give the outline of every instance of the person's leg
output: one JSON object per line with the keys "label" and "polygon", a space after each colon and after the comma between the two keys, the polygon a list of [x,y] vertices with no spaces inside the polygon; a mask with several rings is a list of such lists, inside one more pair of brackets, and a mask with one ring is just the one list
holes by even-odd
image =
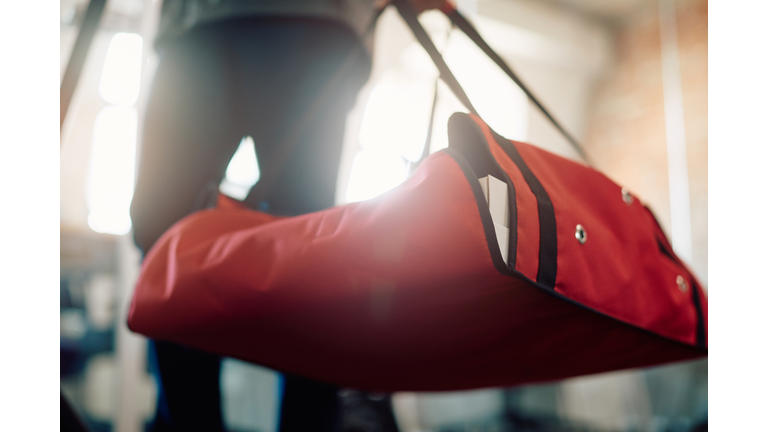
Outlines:
{"label": "person's leg", "polygon": [[192,33],[164,49],[154,80],[146,112],[136,188],[131,206],[135,243],[146,253],[163,232],[180,219],[196,210],[196,202],[205,185],[210,182],[219,183],[242,137],[241,114],[235,109],[238,90],[231,85],[232,66],[219,28],[206,28]]}
{"label": "person's leg", "polygon": [[221,357],[216,355],[172,343],[159,341],[150,341],[155,356],[153,370],[162,381],[158,393],[158,400],[156,416],[152,428],[153,432],[180,431],[225,431],[220,402],[220,394],[219,379],[221,367]]}
{"label": "person's leg", "polygon": [[[235,116],[230,116],[231,90],[227,83],[230,66],[222,56],[215,34],[194,35],[186,41],[169,47],[163,55],[155,77],[146,114],[137,185],[131,207],[135,243],[146,253],[163,232],[180,219],[196,209],[196,203],[207,182],[218,184],[240,140]],[[151,341],[155,361],[154,370],[159,385],[157,410],[153,431],[224,431],[220,401],[219,378],[222,360],[219,356],[166,342]]]}
{"label": "person's leg", "polygon": [[343,432],[361,431],[372,432],[397,432],[398,428],[392,406],[391,396],[387,394],[362,392],[350,389],[345,389],[340,392],[339,402],[341,414],[338,431]]}
{"label": "person's leg", "polygon": [[[219,182],[241,136],[249,133],[255,139],[260,165],[269,166],[274,152],[307,114],[308,107],[327,84],[356,43],[355,36],[339,26],[299,20],[294,22],[240,21],[199,29],[190,43],[166,53],[158,71],[147,116],[138,185],[132,209],[137,244],[146,251],[168,227],[194,209],[195,202],[206,184]],[[346,114],[370,71],[370,60],[360,51],[359,63],[332,93],[331,101],[325,104],[297,137],[299,143],[267,198],[267,207],[280,214],[297,214],[324,209],[333,205]],[[165,398],[157,407],[167,409],[172,427],[221,423],[218,381],[221,361],[218,357],[159,341],[156,345],[159,375]],[[338,424],[337,387],[286,374],[284,397],[281,406],[281,431],[311,430],[332,431]]]}
{"label": "person's leg", "polygon": [[[146,252],[168,227],[194,210],[200,194],[209,183],[218,184],[241,137],[249,133],[256,137],[261,165],[270,164],[270,153],[306,110],[305,106],[323,86],[337,59],[320,45],[306,43],[328,28],[302,29],[303,25],[230,22],[198,28],[181,42],[167,48],[157,71],[147,112],[137,188],[131,208],[136,244]],[[153,345],[160,387],[155,430],[187,430],[198,427],[208,430],[222,430],[219,381],[220,357],[170,343],[155,341]],[[288,181],[293,187],[278,194],[277,206],[295,215],[332,206],[345,117],[349,102],[345,100],[343,104],[334,103],[333,116],[320,115],[302,137],[303,143],[292,158],[306,161],[303,165],[287,164]],[[332,430],[336,416],[336,388],[289,375],[282,406],[283,430]],[[346,49],[331,40],[336,51]],[[314,134],[319,140],[306,139]]]}
{"label": "person's leg", "polygon": [[[334,204],[337,178],[347,114],[354,104],[357,94],[370,75],[370,58],[352,32],[339,24],[314,20],[287,19],[279,20],[248,19],[230,23],[230,44],[237,60],[233,82],[241,92],[240,109],[249,115],[244,119],[247,132],[253,137],[262,171],[273,163],[273,154],[294,138],[296,146],[286,164],[282,166],[274,186],[262,204],[262,209],[282,215],[296,215],[328,208]],[[284,374],[284,388],[280,412],[280,432],[374,430],[382,432],[397,432],[397,427],[389,395],[374,395],[357,391],[347,391],[343,394],[355,394],[354,398],[340,396],[339,387],[290,374]],[[328,93],[327,99],[318,106],[317,101],[322,93]],[[248,41],[271,40],[269,44],[256,45]],[[303,124],[305,130],[297,130]]]}
{"label": "person's leg", "polygon": [[[285,215],[296,215],[325,209],[334,205],[337,178],[347,114],[354,104],[357,94],[369,77],[371,64],[370,57],[354,32],[342,24],[314,19],[264,19],[252,18],[231,24],[232,34],[239,32],[232,42],[238,58],[237,76],[233,78],[241,92],[242,111],[249,114],[244,120],[249,134],[253,137],[262,172],[270,168],[279,152],[295,143],[287,162],[281,166],[276,179],[266,197],[270,212]],[[250,40],[269,40],[267,44],[256,45],[242,42]],[[260,204],[252,201],[250,195],[246,202],[255,207]]]}
{"label": "person's leg", "polygon": [[279,432],[301,432],[306,431],[329,432],[339,432],[338,426],[338,418],[339,410],[337,393],[339,388],[333,385],[319,382],[290,374],[284,374],[284,388],[280,405]]}
{"label": "person's leg", "polygon": [[[274,162],[275,152],[291,140],[296,140],[296,145],[285,165],[281,167],[276,181],[263,202],[249,204],[262,210],[284,215],[296,215],[328,208],[334,205],[336,185],[347,113],[354,103],[357,93],[370,74],[370,59],[352,32],[339,24],[314,20],[273,20],[251,19],[230,23],[233,50],[237,53],[238,71],[233,80],[242,93],[242,111],[248,113],[246,120],[247,133],[253,137],[262,172]],[[306,431],[333,432],[338,430],[339,418],[338,387],[290,374],[284,374],[284,388],[280,411],[280,432],[301,432]],[[328,99],[313,112],[312,107],[323,92],[329,92]],[[340,66],[348,61],[352,66],[338,76]],[[271,40],[268,44],[247,43],[254,40]],[[297,129],[304,124],[303,132]]]}

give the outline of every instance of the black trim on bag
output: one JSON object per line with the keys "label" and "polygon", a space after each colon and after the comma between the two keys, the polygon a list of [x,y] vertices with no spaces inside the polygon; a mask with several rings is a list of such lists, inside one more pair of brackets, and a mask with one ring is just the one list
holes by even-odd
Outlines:
{"label": "black trim on bag", "polygon": [[661,253],[671,260],[677,264],[676,260],[673,256],[667,249],[661,241],[661,240],[657,238],[657,244]]}
{"label": "black trim on bag", "polygon": [[539,254],[537,281],[549,288],[554,289],[557,275],[557,238],[556,223],[553,205],[545,189],[521,157],[513,143],[489,128],[496,141],[518,167],[530,189],[536,198],[538,207],[540,233]]}
{"label": "black trim on bag", "polygon": [[[693,345],[663,336],[641,327],[626,322],[580,303],[540,283],[530,279],[518,271],[507,267],[503,261],[495,234],[495,229],[480,186],[476,179],[476,175],[472,168],[461,153],[451,148],[447,148],[440,151],[449,155],[461,169],[474,195],[494,266],[500,273],[525,281],[534,288],[552,297],[600,316],[645,334],[662,340],[666,342],[682,346],[699,352],[703,355],[707,355],[708,351],[705,344],[698,343],[698,331],[697,334],[697,344]],[[698,303],[698,294],[695,299]]]}
{"label": "black trim on bag", "polygon": [[[449,149],[461,154],[473,176],[477,179],[490,175],[506,183],[508,192],[509,206],[509,238],[508,242],[507,263],[502,265],[511,269],[515,269],[517,252],[517,209],[515,185],[493,156],[483,133],[478,124],[468,115],[460,113],[454,113],[448,120]],[[476,181],[481,200],[477,205],[484,205],[487,209],[487,203],[478,182]],[[490,219],[490,226],[496,246],[491,250],[499,250],[499,246],[495,236],[495,229]]]}
{"label": "black trim on bag", "polygon": [[699,296],[699,288],[693,277],[691,277],[692,293],[693,300],[695,307],[697,318],[696,341],[696,345],[701,348],[706,348],[706,333],[704,325],[704,320],[702,308]]}
{"label": "black trim on bag", "polygon": [[[702,307],[699,295],[699,289],[693,276],[686,271],[683,271],[691,282],[692,300],[694,305],[697,318],[696,331],[696,345],[702,348],[706,348],[706,334]],[[681,261],[672,251],[668,249],[664,242],[657,236],[656,240],[661,253],[673,262],[673,264],[685,270],[685,267]],[[655,223],[661,228],[653,213],[646,207],[653,218]]]}
{"label": "black trim on bag", "polygon": [[501,249],[499,246],[499,242],[496,238],[496,229],[493,225],[493,219],[491,219],[491,213],[485,200],[485,196],[478,180],[472,181],[476,176],[472,168],[461,153],[449,147],[445,149],[441,150],[449,155],[459,167],[466,178],[468,182],[476,201],[477,207],[480,212],[480,220],[483,224],[483,230],[485,233],[485,240],[491,253],[491,260],[498,271],[504,274],[509,274],[510,270],[501,255]]}
{"label": "black trim on bag", "polygon": [[497,270],[503,274],[510,274],[510,270],[505,263],[501,254],[500,249],[495,232],[495,228],[481,187],[479,181],[477,181],[476,174],[461,153],[451,148],[440,150],[450,155],[460,168],[467,180],[472,190],[478,208],[486,239],[494,266]]}

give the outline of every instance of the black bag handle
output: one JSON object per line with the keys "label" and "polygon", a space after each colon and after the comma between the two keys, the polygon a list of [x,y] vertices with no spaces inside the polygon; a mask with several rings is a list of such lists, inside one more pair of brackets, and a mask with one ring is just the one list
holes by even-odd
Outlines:
{"label": "black bag handle", "polygon": [[[523,90],[526,95],[541,111],[574,148],[589,166],[591,165],[584,151],[572,135],[565,130],[560,124],[539,101],[528,88],[502,59],[483,39],[471,23],[452,6],[449,2],[445,0],[441,10],[451,21],[454,25],[460,29]],[[440,76],[456,96],[473,114],[477,115],[476,111],[458,82],[446,64],[417,18],[417,13],[408,0],[391,0],[402,17],[411,29],[416,38],[430,56],[440,72]]]}
{"label": "black bag handle", "polygon": [[427,52],[438,69],[441,78],[465,107],[473,114],[478,115],[466,94],[447,65],[432,41],[418,20],[416,11],[410,3],[410,0],[391,0],[392,4],[396,7],[398,11],[411,30],[418,41]]}
{"label": "black bag handle", "polygon": [[[436,108],[438,100],[438,90],[440,78],[439,76],[434,80],[433,97],[430,112],[427,133],[421,155],[417,161],[410,164],[408,177],[413,175],[422,162],[429,156],[434,127],[434,123],[436,112]],[[445,40],[447,42],[450,38],[451,32],[455,26],[452,24],[450,31],[449,31]]]}

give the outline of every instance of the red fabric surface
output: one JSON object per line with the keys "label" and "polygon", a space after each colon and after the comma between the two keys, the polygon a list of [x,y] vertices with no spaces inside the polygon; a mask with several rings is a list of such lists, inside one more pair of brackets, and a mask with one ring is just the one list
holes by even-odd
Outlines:
{"label": "red fabric surface", "polygon": [[[664,256],[659,248],[653,222],[648,221],[648,213],[637,197],[629,206],[623,201],[620,187],[598,172],[523,143],[515,143],[519,153],[546,189],[555,209],[558,243],[558,273],[556,290],[573,300],[614,317],[670,338],[691,344],[695,343],[696,314],[690,291],[683,293],[678,289],[676,277],[688,271]],[[576,224],[582,225],[587,233],[587,241],[581,245],[575,238]]]}
{"label": "red fabric surface", "polygon": [[[374,199],[291,218],[280,218],[230,205],[191,214],[166,232],[145,258],[129,314],[129,328],[153,338],[177,342],[335,384],[378,391],[447,390],[513,385],[674,361],[707,355],[694,347],[696,318],[690,296],[678,290],[675,279],[680,269],[658,251],[656,222],[637,200],[629,207],[622,201],[619,187],[597,172],[525,144],[515,143],[518,151],[546,189],[554,205],[557,224],[558,260],[556,292],[536,286],[522,276],[535,275],[527,256],[523,275],[503,274],[493,264],[482,220],[490,220],[487,207],[478,202],[479,184],[462,170],[462,156],[442,151],[427,158],[415,175],[397,188]],[[518,215],[523,214],[523,251],[538,243],[538,225],[533,222],[537,202],[506,155],[491,142],[492,153],[517,187]],[[574,237],[576,223],[585,225],[589,239],[582,246]]]}

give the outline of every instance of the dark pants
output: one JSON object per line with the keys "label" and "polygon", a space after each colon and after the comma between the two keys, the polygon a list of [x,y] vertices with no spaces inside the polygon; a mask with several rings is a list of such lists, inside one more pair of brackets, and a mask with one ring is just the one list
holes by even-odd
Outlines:
{"label": "dark pants", "polygon": [[[136,244],[146,253],[164,231],[181,218],[198,209],[200,193],[211,183],[218,185],[242,137],[253,136],[261,171],[268,167],[275,153],[306,116],[308,108],[352,51],[356,57],[355,65],[298,137],[298,145],[259,207],[275,214],[294,215],[325,209],[333,205],[346,116],[370,71],[370,59],[351,30],[342,25],[318,20],[249,18],[225,21],[198,27],[182,38],[164,46],[147,108],[137,183],[131,210]],[[223,430],[219,384],[220,356],[165,342],[155,341],[151,349],[160,383],[155,430],[212,431]],[[281,413],[281,431],[331,431],[337,421],[337,387],[286,374]]]}

